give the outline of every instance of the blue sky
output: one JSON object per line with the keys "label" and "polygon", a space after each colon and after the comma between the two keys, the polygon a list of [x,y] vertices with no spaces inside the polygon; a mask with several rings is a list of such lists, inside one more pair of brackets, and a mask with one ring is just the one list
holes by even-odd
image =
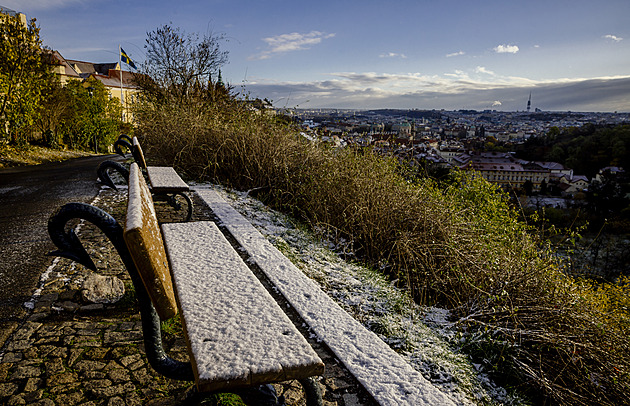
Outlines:
{"label": "blue sky", "polygon": [[116,61],[119,43],[136,62],[143,62],[146,33],[168,22],[190,33],[213,33],[226,35],[221,49],[229,51],[229,61],[222,70],[224,80],[255,97],[268,98],[278,107],[321,108],[384,108],[524,110],[531,91],[533,108],[558,111],[630,111],[630,0],[549,0],[373,1],[327,0],[315,1],[251,0],[110,1],[94,0],[0,0],[1,5],[38,19],[44,44],[59,51],[65,58],[99,62]]}

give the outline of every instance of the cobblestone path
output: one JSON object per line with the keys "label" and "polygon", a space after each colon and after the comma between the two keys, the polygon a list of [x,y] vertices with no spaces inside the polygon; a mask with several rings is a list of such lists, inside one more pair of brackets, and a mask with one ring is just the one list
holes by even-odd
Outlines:
{"label": "cobblestone path", "polygon": [[[108,405],[182,405],[192,389],[192,383],[171,380],[160,376],[151,369],[144,354],[140,319],[129,277],[113,247],[96,227],[88,223],[78,225],[78,234],[102,275],[115,276],[124,282],[126,290],[125,297],[115,304],[88,303],[82,296],[82,282],[91,271],[66,259],[56,259],[42,277],[28,317],[0,351],[0,405]],[[326,372],[320,381],[324,392],[324,404],[330,406],[373,405],[373,401],[347,371],[325,347],[310,338],[309,340],[326,364]],[[175,321],[163,325],[166,350],[174,359],[187,360],[186,346],[182,337],[180,324]],[[126,191],[103,190],[94,203],[114,216],[119,222],[124,220]],[[275,385],[277,392],[285,396],[287,405],[305,405],[301,387],[297,382],[291,381]],[[164,204],[155,203],[160,222],[179,221],[183,215]],[[205,220],[213,218],[209,210],[195,195],[195,209],[193,220]]]}

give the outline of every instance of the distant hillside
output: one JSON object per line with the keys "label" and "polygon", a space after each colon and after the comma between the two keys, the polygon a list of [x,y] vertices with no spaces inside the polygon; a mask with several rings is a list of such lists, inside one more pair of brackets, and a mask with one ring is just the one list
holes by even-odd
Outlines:
{"label": "distant hillside", "polygon": [[515,150],[517,157],[532,161],[549,161],[558,162],[573,169],[576,174],[585,175],[590,178],[594,177],[602,168],[610,166],[618,166],[630,170],[630,125],[626,124],[614,126],[602,126],[587,124],[581,127],[572,127],[561,129],[554,127],[543,137],[532,137]]}

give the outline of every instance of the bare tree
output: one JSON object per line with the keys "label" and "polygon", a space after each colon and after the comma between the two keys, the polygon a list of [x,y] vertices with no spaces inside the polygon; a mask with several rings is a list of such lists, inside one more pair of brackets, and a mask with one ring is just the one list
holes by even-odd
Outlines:
{"label": "bare tree", "polygon": [[209,33],[202,36],[198,34],[187,34],[179,28],[174,28],[169,25],[164,25],[151,32],[147,33],[145,48],[147,50],[145,62],[136,78],[136,82],[146,97],[155,102],[167,97],[172,97],[181,100],[195,94],[199,91],[205,91],[211,83],[211,78],[227,60],[228,51],[220,51],[220,44],[226,37]]}

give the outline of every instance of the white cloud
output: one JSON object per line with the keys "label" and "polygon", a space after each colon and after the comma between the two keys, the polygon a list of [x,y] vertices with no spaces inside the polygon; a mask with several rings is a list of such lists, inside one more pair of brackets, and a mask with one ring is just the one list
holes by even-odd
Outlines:
{"label": "white cloud", "polygon": [[318,31],[312,31],[305,34],[295,32],[261,39],[268,45],[268,49],[256,55],[250,57],[249,59],[257,59],[259,60],[271,58],[273,55],[296,51],[309,49],[312,46],[320,43],[324,39],[332,38],[336,34],[328,34]]}
{"label": "white cloud", "polygon": [[623,40],[623,38],[615,36],[616,35],[609,34],[608,35],[604,35],[603,38],[608,39],[614,42],[619,42]]}
{"label": "white cloud", "polygon": [[465,54],[465,52],[460,50],[460,51],[452,53],[446,54],[446,57],[451,57],[460,56]]}
{"label": "white cloud", "polygon": [[499,101],[497,100],[492,103],[492,107],[500,106],[503,104]]}
{"label": "white cloud", "polygon": [[498,45],[498,46],[494,48],[494,51],[498,53],[511,53],[515,54],[519,51],[519,47],[515,45]]}
{"label": "white cloud", "polygon": [[491,75],[495,75],[495,73],[494,72],[489,70],[484,67],[480,66],[477,66],[475,70],[476,73],[481,73]]}
{"label": "white cloud", "polygon": [[444,73],[444,76],[449,77],[460,79],[469,79],[469,77],[467,73],[461,70],[455,70],[454,73]]}
{"label": "white cloud", "polygon": [[388,53],[387,53],[379,55],[379,58],[397,58],[406,59],[407,57],[405,54],[390,52]]}

